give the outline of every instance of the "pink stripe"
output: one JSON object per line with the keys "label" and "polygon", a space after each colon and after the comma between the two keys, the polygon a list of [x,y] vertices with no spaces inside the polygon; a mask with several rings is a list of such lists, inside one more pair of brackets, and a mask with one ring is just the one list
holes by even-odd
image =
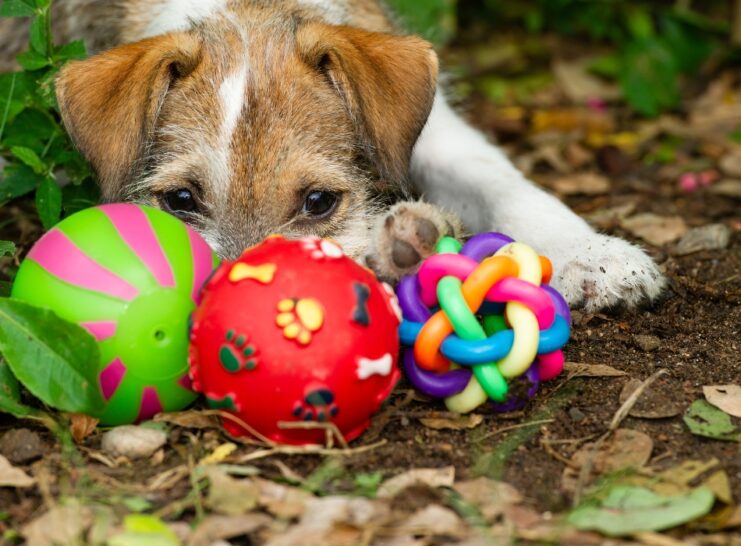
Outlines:
{"label": "pink stripe", "polygon": [[186,226],[190,242],[193,259],[193,269],[194,273],[192,293],[192,299],[196,304],[200,304],[200,290],[212,272],[212,251],[206,242],[191,228]]}
{"label": "pink stripe", "polygon": [[103,395],[106,401],[112,397],[122,381],[126,372],[126,368],[119,358],[116,358],[100,373],[99,380]]}
{"label": "pink stripe", "polygon": [[163,411],[163,407],[157,393],[156,389],[152,387],[145,387],[143,390],[142,399],[140,411],[136,421],[139,422],[146,420]]}
{"label": "pink stripe", "polygon": [[188,374],[185,374],[178,382],[179,385],[185,389],[191,391],[193,391],[193,384],[192,380]]}
{"label": "pink stripe", "polygon": [[53,229],[46,234],[29,252],[28,257],[36,262],[47,271],[66,283],[89,290],[106,294],[112,297],[129,301],[135,298],[138,294],[138,290],[134,287],[97,263],[85,254],[61,231]]}
{"label": "pink stripe", "polygon": [[99,341],[103,341],[114,336],[116,332],[117,323],[112,321],[103,321],[101,322],[92,322],[82,323],[81,325],[85,328]]}
{"label": "pink stripe", "polygon": [[112,222],[122,238],[138,257],[147,267],[161,286],[168,287],[175,287],[175,282],[173,272],[147,216],[140,207],[128,204],[112,204],[99,207]]}

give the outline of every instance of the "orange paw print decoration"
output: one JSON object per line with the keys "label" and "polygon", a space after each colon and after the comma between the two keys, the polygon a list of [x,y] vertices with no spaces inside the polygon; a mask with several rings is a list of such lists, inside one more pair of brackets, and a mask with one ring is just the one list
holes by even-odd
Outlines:
{"label": "orange paw print decoration", "polygon": [[[236,261],[223,264],[202,290],[202,302],[192,315],[190,358],[190,371],[194,388],[204,394],[210,406],[232,412],[259,434],[279,443],[302,444],[324,443],[327,435],[320,425],[298,428],[284,427],[283,423],[333,423],[349,442],[368,428],[371,416],[388,396],[399,378],[400,373],[397,367],[399,318],[395,296],[367,270],[345,256],[335,243],[312,238],[294,241],[272,236],[261,244],[248,250]],[[223,424],[232,435],[244,435],[250,432],[226,418]]]}

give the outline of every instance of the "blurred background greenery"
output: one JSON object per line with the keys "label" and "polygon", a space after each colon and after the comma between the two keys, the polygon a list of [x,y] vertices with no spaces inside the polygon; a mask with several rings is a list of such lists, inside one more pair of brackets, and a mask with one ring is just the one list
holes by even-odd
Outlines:
{"label": "blurred background greenery", "polygon": [[581,55],[592,49],[595,54],[589,65],[590,72],[604,79],[617,82],[627,102],[639,115],[652,116],[678,108],[681,104],[683,80],[702,77],[704,71],[734,64],[741,65],[741,1],[727,0],[651,0],[459,0],[388,0],[389,5],[399,14],[400,23],[413,32],[420,33],[438,45],[461,46],[491,38],[489,57],[500,58],[495,64],[506,75],[516,77],[526,70],[533,76],[533,63],[520,63],[522,70],[513,69],[513,63],[503,62],[500,57],[524,56],[548,58],[556,54],[570,55],[569,50],[553,51],[553,41],[544,38],[566,38],[581,46]]}

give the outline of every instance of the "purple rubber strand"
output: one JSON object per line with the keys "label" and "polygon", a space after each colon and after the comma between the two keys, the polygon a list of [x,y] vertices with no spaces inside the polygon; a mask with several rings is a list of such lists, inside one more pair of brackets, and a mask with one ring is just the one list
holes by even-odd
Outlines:
{"label": "purple rubber strand", "polygon": [[506,413],[519,410],[525,407],[528,401],[532,399],[538,392],[540,384],[536,365],[531,365],[525,374],[514,379],[514,381],[521,382],[526,381],[530,383],[525,397],[511,397],[503,403],[491,402],[491,406],[493,410],[499,413]]}
{"label": "purple rubber strand", "polygon": [[456,395],[464,390],[469,383],[472,373],[471,371],[464,369],[458,369],[443,373],[429,372],[419,367],[414,359],[413,350],[409,349],[404,351],[404,358],[403,358],[405,373],[414,387],[425,394],[434,398],[445,398]]}
{"label": "purple rubber strand", "polygon": [[417,275],[407,276],[402,278],[397,288],[397,294],[404,317],[408,320],[415,322],[425,323],[432,315],[431,313],[423,303],[420,298],[420,288]]}
{"label": "purple rubber strand", "polygon": [[493,255],[504,246],[514,242],[514,239],[500,233],[492,232],[479,234],[468,240],[462,248],[460,254],[464,255],[480,262],[485,258]]}
{"label": "purple rubber strand", "polygon": [[555,310],[557,314],[565,318],[570,327],[572,324],[572,319],[570,310],[568,304],[560,293],[550,286],[544,284],[540,287],[545,290],[551,298],[554,304]]}

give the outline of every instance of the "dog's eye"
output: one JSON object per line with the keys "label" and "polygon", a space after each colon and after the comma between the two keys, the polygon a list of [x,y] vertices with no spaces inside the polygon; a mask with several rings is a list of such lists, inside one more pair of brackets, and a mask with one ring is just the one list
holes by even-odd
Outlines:
{"label": "dog's eye", "polygon": [[181,188],[177,190],[171,191],[164,194],[164,200],[165,204],[170,211],[176,214],[189,213],[196,212],[198,207],[195,198],[190,190]]}
{"label": "dog's eye", "polygon": [[338,196],[334,193],[323,191],[312,191],[306,198],[303,207],[303,212],[317,218],[322,218],[328,216],[336,207],[338,200]]}

